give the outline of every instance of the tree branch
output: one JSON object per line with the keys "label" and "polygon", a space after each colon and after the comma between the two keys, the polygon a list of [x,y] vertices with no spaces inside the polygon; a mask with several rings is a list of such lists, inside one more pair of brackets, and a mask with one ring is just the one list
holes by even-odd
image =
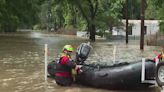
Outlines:
{"label": "tree branch", "polygon": [[93,5],[91,1],[92,0],[87,0],[89,4],[90,16],[91,18],[93,15]]}
{"label": "tree branch", "polygon": [[76,3],[83,16],[86,20],[88,22],[90,22],[88,17],[86,15],[83,9],[82,8],[81,3],[80,5],[79,0],[75,0]]}
{"label": "tree branch", "polygon": [[94,15],[96,15],[98,8],[98,1],[96,0],[95,10],[94,11]]}
{"label": "tree branch", "polygon": [[97,12],[98,8],[98,2],[99,1],[95,0],[96,4],[94,6],[93,2],[90,1],[92,0],[87,0],[89,4],[91,14],[92,15],[90,16],[94,18]]}

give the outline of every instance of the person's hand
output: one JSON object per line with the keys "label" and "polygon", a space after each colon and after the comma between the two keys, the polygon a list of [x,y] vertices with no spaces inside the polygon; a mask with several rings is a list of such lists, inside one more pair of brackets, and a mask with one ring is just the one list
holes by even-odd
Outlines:
{"label": "person's hand", "polygon": [[161,54],[158,54],[157,58],[158,57],[159,60],[162,56],[161,55]]}
{"label": "person's hand", "polygon": [[82,72],[81,67],[83,66],[81,65],[76,65],[75,70],[76,70],[78,74]]}
{"label": "person's hand", "polygon": [[75,70],[81,69],[82,65],[76,65]]}

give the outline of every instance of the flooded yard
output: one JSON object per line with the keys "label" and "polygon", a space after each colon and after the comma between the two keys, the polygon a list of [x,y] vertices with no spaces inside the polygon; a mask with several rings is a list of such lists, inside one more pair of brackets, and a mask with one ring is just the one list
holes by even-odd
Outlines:
{"label": "flooded yard", "polygon": [[[47,83],[44,80],[44,44],[47,43],[49,48],[48,57],[49,62],[53,60],[61,51],[62,47],[66,44],[70,44],[74,46],[76,48],[79,44],[83,42],[87,42],[87,40],[86,39],[78,38],[74,36],[63,36],[51,34],[44,34],[40,33],[30,32],[31,33],[21,34],[6,34],[0,35],[0,85],[1,83],[0,88],[1,92],[92,92],[90,91],[97,92],[159,92],[158,88],[154,87],[148,88],[149,89],[137,90],[107,90],[95,88],[87,87],[79,85],[74,85],[70,87],[61,87],[56,84],[53,79],[48,79]],[[127,45],[123,43],[125,42],[119,43],[121,42],[110,42],[102,39],[97,41],[94,43],[90,43],[94,46],[89,57],[86,62],[89,63],[94,63],[109,64],[113,63],[113,49],[115,45],[116,47],[116,62],[132,62],[140,60],[144,57],[147,58],[153,58],[155,55],[153,51],[154,50],[158,50],[159,48],[160,47],[149,46],[145,46],[145,51],[143,52],[142,53],[139,49],[139,45],[132,45],[134,44]]]}

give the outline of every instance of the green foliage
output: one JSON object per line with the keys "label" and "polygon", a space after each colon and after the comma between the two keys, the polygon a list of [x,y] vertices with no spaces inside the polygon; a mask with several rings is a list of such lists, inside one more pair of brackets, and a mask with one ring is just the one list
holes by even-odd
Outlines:
{"label": "green foliage", "polygon": [[161,19],[159,26],[160,24],[160,30],[163,34],[164,32],[164,2],[163,5],[159,10],[159,14],[158,12],[159,16],[158,17],[160,21]]}
{"label": "green foliage", "polygon": [[85,20],[81,19],[79,19],[79,21],[77,25],[78,30],[81,31],[86,31],[87,29],[87,22]]}
{"label": "green foliage", "polygon": [[[102,2],[100,6],[100,10],[99,10],[97,18],[98,22],[101,22],[97,24],[101,26],[105,25],[103,26],[105,27],[106,25],[106,28],[110,26],[117,26],[118,22],[118,21],[122,15],[121,13],[120,13],[122,8],[123,8],[122,4],[124,3],[123,0],[113,0],[109,1],[107,0],[106,2]],[[102,24],[104,25],[101,25]]]}
{"label": "green foliage", "polygon": [[100,31],[96,32],[96,35],[103,37],[104,33],[104,31],[102,30],[98,30]]}
{"label": "green foliage", "polygon": [[160,30],[163,34],[164,32],[164,0],[156,0],[154,1],[158,14],[158,16],[157,16],[160,21],[160,25],[159,23],[160,27]]}
{"label": "green foliage", "polygon": [[[36,28],[47,28],[48,25],[55,28],[55,30],[61,28],[65,27],[66,28],[72,26],[75,28],[78,28],[78,30],[87,30],[92,25],[96,26],[96,29],[104,29],[108,29],[109,25],[115,26],[113,25],[118,24],[118,21],[121,15],[120,11],[122,7],[122,2],[123,4],[124,0],[77,0],[50,0],[51,2],[43,0],[0,0],[0,29],[4,31],[16,31],[17,28],[31,28],[35,25],[38,24],[38,26],[33,27]],[[50,19],[48,21],[48,13],[51,13]],[[51,9],[50,11],[48,10]],[[95,29],[92,29],[94,30],[93,33]]]}
{"label": "green foliage", "polygon": [[160,23],[160,30],[164,35],[164,21],[163,19]]}
{"label": "green foliage", "polygon": [[156,6],[157,9],[163,7],[164,1],[164,0],[155,0],[153,1]]}
{"label": "green foliage", "polygon": [[157,10],[155,3],[155,1],[153,0],[147,0],[147,7],[145,13],[145,19],[157,19],[157,13],[156,8]]}
{"label": "green foliage", "polygon": [[27,27],[27,28],[31,27],[38,22],[38,18],[39,6],[43,0],[0,0],[0,20],[1,18],[0,25],[0,29],[4,31],[16,31],[17,27]]}
{"label": "green foliage", "polygon": [[40,23],[39,23],[41,27],[39,28],[43,29],[46,29],[47,25],[47,8],[45,8],[49,5],[46,3],[45,3],[41,5],[41,12],[39,14]]}
{"label": "green foliage", "polygon": [[159,23],[160,29],[161,30],[159,31],[164,32],[164,0],[147,0],[147,7],[145,13],[145,18],[148,19],[157,19],[161,21],[159,21],[160,25]]}
{"label": "green foliage", "polygon": [[[52,14],[51,19],[51,23],[56,30],[64,27],[67,28],[71,26],[73,26],[73,27],[83,31],[86,30],[90,31],[91,35],[96,35],[93,33],[98,29],[103,31],[104,30],[109,29],[109,27],[118,26],[120,23],[120,21],[119,21],[122,15],[121,12],[121,10],[123,7],[124,0],[52,0],[51,5],[51,10]],[[41,18],[42,19],[41,22],[42,25],[47,25],[49,21],[44,20],[47,19],[45,15],[48,13],[48,9],[46,10],[44,9],[49,7],[48,6],[48,4],[42,4],[45,6],[42,6],[42,10],[41,14],[43,14],[44,14],[44,16],[42,15]],[[93,38],[95,36],[91,37]],[[46,1],[45,3],[47,3]]]}
{"label": "green foliage", "polygon": [[[140,13],[141,7],[140,9],[141,5],[141,0],[128,0],[128,18],[131,19],[140,19]],[[126,17],[126,11],[125,13],[126,7],[126,3],[124,3],[122,11],[123,16],[122,17],[124,20]]]}

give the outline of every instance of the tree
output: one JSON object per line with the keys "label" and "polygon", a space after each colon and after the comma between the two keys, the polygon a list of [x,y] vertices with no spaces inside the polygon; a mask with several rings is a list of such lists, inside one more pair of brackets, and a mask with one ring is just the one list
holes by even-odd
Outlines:
{"label": "tree", "polygon": [[159,16],[157,16],[160,21],[159,27],[160,25],[160,31],[164,33],[164,0],[155,0],[154,3],[155,4],[158,15]]}
{"label": "tree", "polygon": [[[141,1],[142,0],[128,0],[128,18],[131,19],[140,19],[140,13],[141,7],[140,9]],[[126,4],[124,3],[122,10],[122,14],[123,14],[122,18],[125,19],[126,17],[125,11],[126,9]]]}
{"label": "tree", "polygon": [[155,3],[155,1],[153,0],[147,0],[147,7],[145,13],[145,19],[157,19],[157,11],[156,8],[157,10]]}
{"label": "tree", "polygon": [[148,12],[148,15],[147,13],[148,17],[152,17],[151,16],[155,17],[155,19],[161,20],[159,21],[160,31],[164,33],[164,0],[149,0],[150,5],[149,3],[150,6],[151,4],[150,9],[148,8],[150,10],[147,10],[151,12]]}
{"label": "tree", "polygon": [[95,25],[95,19],[97,14],[98,8],[99,3],[98,0],[86,0],[88,1],[75,0],[75,4],[76,3],[79,10],[87,22],[88,29],[90,32],[90,39],[93,41],[95,41],[96,28]]}
{"label": "tree", "polygon": [[81,12],[86,21],[87,21],[88,29],[90,33],[90,39],[93,41],[95,41],[96,26],[99,26],[99,28],[105,27],[104,28],[106,27],[104,26],[109,27],[109,25],[111,29],[112,25],[114,25],[114,21],[112,23],[112,20],[117,20],[115,22],[119,19],[120,15],[121,17],[120,11],[122,7],[123,0],[109,0],[111,1],[107,0],[89,0],[84,2],[83,0],[83,2],[79,0],[77,1],[76,1],[78,8]]}
{"label": "tree", "polygon": [[[71,26],[76,27],[77,25],[77,18],[78,12],[76,7],[74,6],[76,5],[71,5],[74,3],[70,0],[52,0],[51,3],[51,7],[52,5],[51,10],[52,13],[51,22],[53,26],[51,27],[53,27],[57,30],[64,27],[68,27]],[[42,12],[45,12],[46,10],[46,13],[49,11],[45,9],[47,9],[48,5],[46,3],[48,2],[45,2],[45,3],[42,9]],[[42,19],[46,19],[45,18],[44,16],[48,14],[46,14],[45,13],[42,17]]]}
{"label": "tree", "polygon": [[[103,29],[108,28],[106,29],[113,27],[118,21],[121,16],[120,10],[122,9],[122,5],[124,2],[124,0],[88,0],[54,0],[53,2],[54,4],[53,9],[54,7],[53,15],[56,20],[61,18],[59,17],[63,16],[64,20],[64,22],[63,20],[65,26],[69,25],[73,25],[74,27],[78,27],[84,30],[87,27],[88,32],[90,32],[90,38],[92,41],[96,41],[95,40],[96,29],[99,28]],[[60,14],[60,16],[58,15],[56,14]],[[56,22],[58,21],[55,22],[58,24],[60,24]],[[60,12],[57,11],[61,10],[60,11]],[[59,7],[61,8],[56,8]]]}
{"label": "tree", "polygon": [[1,19],[0,24],[0,29],[4,31],[10,31],[8,32],[15,31],[19,27],[31,27],[38,22],[38,18],[39,6],[43,0],[13,0],[15,1],[11,0],[0,0],[0,3],[3,5],[0,5],[1,9],[0,10],[1,15],[0,16]]}
{"label": "tree", "polygon": [[163,5],[159,10],[159,16],[158,17],[160,21],[159,27],[160,25],[160,30],[163,34],[164,32],[164,10],[163,12],[164,8],[164,2]]}

